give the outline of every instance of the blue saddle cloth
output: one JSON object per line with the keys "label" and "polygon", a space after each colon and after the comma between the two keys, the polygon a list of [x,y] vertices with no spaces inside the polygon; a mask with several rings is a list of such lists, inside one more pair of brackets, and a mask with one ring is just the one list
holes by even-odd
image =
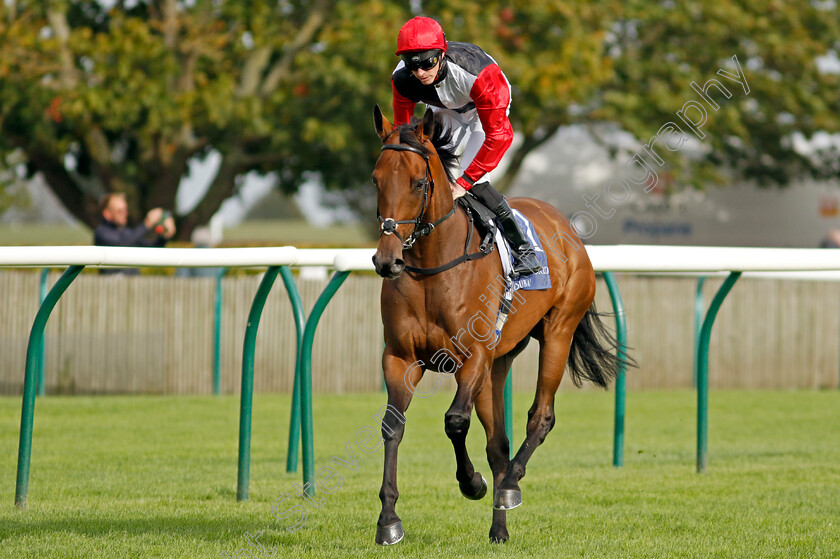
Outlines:
{"label": "blue saddle cloth", "polygon": [[551,283],[546,255],[539,238],[530,221],[522,214],[514,209],[513,214],[536,253],[537,257],[543,266],[541,270],[532,274],[520,276],[513,281],[510,277],[513,266],[513,259],[509,246],[498,228],[496,232],[496,243],[507,280],[503,299],[496,317],[495,330],[496,339],[500,338],[502,330],[510,312],[513,301],[513,293],[518,290],[539,290],[551,288]]}
{"label": "blue saddle cloth", "polygon": [[[540,240],[530,221],[520,212],[514,209],[513,214],[527,238],[530,244],[534,249],[538,259],[543,265],[541,270],[532,274],[520,276],[512,282],[511,287],[512,291],[521,290],[539,290],[551,288],[551,282],[547,262],[547,257]],[[501,234],[497,231],[497,246],[504,242],[505,250],[500,250],[500,257],[507,260],[507,264],[503,261],[503,266],[508,277],[513,267],[513,258],[507,242]]]}

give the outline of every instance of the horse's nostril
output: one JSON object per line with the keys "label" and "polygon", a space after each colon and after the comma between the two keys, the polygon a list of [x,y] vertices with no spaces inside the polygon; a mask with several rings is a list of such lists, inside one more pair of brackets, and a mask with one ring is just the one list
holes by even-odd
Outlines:
{"label": "horse's nostril", "polygon": [[388,263],[387,259],[378,259],[374,255],[373,260],[376,273],[384,278],[393,278],[399,275],[404,267],[404,262],[398,259]]}

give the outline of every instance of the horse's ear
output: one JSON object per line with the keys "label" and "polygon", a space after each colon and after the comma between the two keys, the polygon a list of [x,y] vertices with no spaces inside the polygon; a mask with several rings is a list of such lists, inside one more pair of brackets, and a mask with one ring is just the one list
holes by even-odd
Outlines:
{"label": "horse's ear", "polygon": [[427,108],[425,113],[420,127],[419,127],[422,131],[422,135],[421,139],[426,138],[430,138],[433,136],[435,125],[434,113],[431,108]]}
{"label": "horse's ear", "polygon": [[384,142],[391,133],[393,129],[392,125],[382,113],[377,103],[374,108],[374,119],[375,129],[380,138]]}

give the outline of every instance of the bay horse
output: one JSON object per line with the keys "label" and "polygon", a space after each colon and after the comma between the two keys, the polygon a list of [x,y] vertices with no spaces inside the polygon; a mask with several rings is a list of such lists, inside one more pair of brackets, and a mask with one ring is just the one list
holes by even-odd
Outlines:
{"label": "bay horse", "polygon": [[[575,385],[586,379],[605,389],[623,356],[612,353],[616,346],[594,310],[595,275],[587,253],[566,217],[551,205],[531,198],[510,198],[510,205],[527,216],[540,236],[546,252],[551,288],[538,291],[518,291],[500,337],[493,328],[502,297],[483,294],[486,287],[501,287],[502,266],[499,257],[476,258],[480,239],[469,232],[473,226],[464,211],[456,211],[449,185],[453,178],[451,168],[458,159],[447,145],[451,141],[431,111],[405,125],[395,128],[376,106],[373,124],[384,145],[371,176],[377,191],[377,208],[381,234],[373,260],[377,273],[384,278],[381,293],[381,311],[385,340],[382,362],[389,404],[381,425],[384,444],[384,472],[380,495],[382,506],[374,539],[383,546],[397,543],[405,536],[395,505],[399,495],[397,487],[397,451],[404,432],[405,412],[426,369],[454,374],[458,389],[445,417],[445,431],[455,449],[456,477],[462,494],[468,499],[479,500],[487,493],[487,482],[473,467],[465,443],[473,407],[486,432],[486,452],[493,479],[493,516],[489,536],[492,543],[508,541],[506,512],[522,503],[519,482],[525,474],[527,461],[555,424],[554,400],[568,360]],[[505,430],[503,386],[513,359],[524,349],[531,337],[540,341],[539,368],[535,399],[529,410],[526,438],[512,460]]]}

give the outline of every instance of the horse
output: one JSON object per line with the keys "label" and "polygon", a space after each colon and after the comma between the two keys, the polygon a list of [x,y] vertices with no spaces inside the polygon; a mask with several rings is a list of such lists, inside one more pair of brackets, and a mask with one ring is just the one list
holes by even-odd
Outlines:
{"label": "horse", "polygon": [[[593,305],[597,280],[585,248],[566,217],[553,206],[532,198],[510,198],[509,203],[532,222],[544,245],[552,287],[539,291],[515,292],[501,336],[492,327],[504,298],[500,295],[503,270],[499,257],[480,258],[479,237],[472,235],[473,224],[465,211],[458,211],[449,187],[457,157],[447,145],[451,140],[433,111],[396,128],[374,107],[374,127],[383,144],[371,178],[376,189],[380,235],[373,261],[377,273],[384,278],[381,290],[381,311],[385,340],[382,362],[388,402],[381,426],[384,449],[384,468],[375,541],[384,546],[398,543],[405,534],[395,507],[399,494],[397,486],[397,452],[404,433],[405,413],[425,370],[454,374],[458,388],[444,418],[445,432],[453,446],[457,464],[455,476],[464,497],[477,501],[487,493],[487,483],[471,462],[465,443],[473,408],[486,433],[486,453],[493,480],[493,514],[489,537],[492,543],[506,542],[508,538],[506,512],[522,504],[519,482],[532,455],[555,424],[554,399],[568,362],[571,376],[578,387],[584,379],[606,388],[622,358]],[[513,359],[525,348],[531,338],[539,340],[539,370],[534,401],[529,410],[526,438],[512,459],[505,429],[503,388]],[[481,293],[487,286],[490,296]]]}

